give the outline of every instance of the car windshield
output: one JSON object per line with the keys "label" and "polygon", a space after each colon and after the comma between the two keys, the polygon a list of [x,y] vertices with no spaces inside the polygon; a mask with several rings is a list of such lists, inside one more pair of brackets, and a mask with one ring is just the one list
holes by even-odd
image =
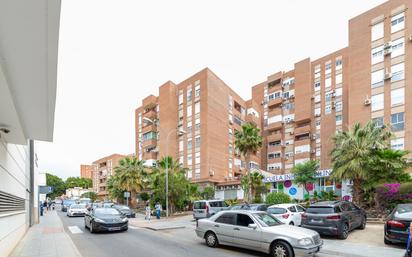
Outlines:
{"label": "car windshield", "polygon": [[130,208],[126,206],[117,206],[117,208],[124,211],[125,210],[130,210]]}
{"label": "car windshield", "polygon": [[255,213],[254,216],[259,222],[262,226],[267,227],[278,226],[276,225],[284,224],[281,222],[273,216],[269,214],[265,213]]}
{"label": "car windshield", "polygon": [[213,201],[209,202],[210,207],[227,207],[228,205],[223,201]]}
{"label": "car windshield", "polygon": [[287,212],[286,209],[282,208],[274,207],[270,208],[268,208],[267,211],[268,213],[273,214],[283,214]]}
{"label": "car windshield", "polygon": [[86,208],[86,205],[84,204],[74,204],[70,206],[70,209],[82,209]]}
{"label": "car windshield", "polygon": [[75,203],[75,201],[73,200],[64,200],[63,204],[66,205],[71,205]]}
{"label": "car windshield", "polygon": [[305,211],[308,213],[319,214],[323,214],[334,213],[334,209],[333,207],[317,206],[311,206]]}
{"label": "car windshield", "polygon": [[398,205],[398,207],[396,209],[395,215],[397,218],[401,218],[412,219],[412,205],[408,205],[410,204],[406,205]]}
{"label": "car windshield", "polygon": [[95,208],[94,214],[98,216],[99,215],[120,215],[120,213],[117,209],[111,208],[97,208],[96,210]]}

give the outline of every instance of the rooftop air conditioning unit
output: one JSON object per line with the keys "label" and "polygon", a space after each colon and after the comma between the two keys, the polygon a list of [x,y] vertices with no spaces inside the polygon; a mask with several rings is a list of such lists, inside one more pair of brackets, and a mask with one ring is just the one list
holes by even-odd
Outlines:
{"label": "rooftop air conditioning unit", "polygon": [[371,99],[367,97],[364,101],[364,105],[367,106],[371,104]]}

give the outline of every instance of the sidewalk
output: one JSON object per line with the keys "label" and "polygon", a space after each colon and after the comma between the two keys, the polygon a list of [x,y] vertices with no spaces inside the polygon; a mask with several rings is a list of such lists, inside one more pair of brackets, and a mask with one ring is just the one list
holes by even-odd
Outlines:
{"label": "sidewalk", "polygon": [[155,215],[150,221],[144,219],[145,216],[137,213],[136,218],[130,219],[129,220],[129,225],[132,226],[149,229],[156,231],[163,230],[177,229],[181,228],[190,227],[192,224],[194,227],[195,223],[191,221],[193,220],[193,216],[191,215],[182,216],[174,217],[169,217],[167,220],[164,216],[160,219],[156,219]]}
{"label": "sidewalk", "polygon": [[333,256],[368,257],[380,256],[385,257],[404,257],[405,250],[397,248],[380,246],[353,243],[340,240],[332,240],[324,239],[324,244],[320,252],[323,253],[333,255]]}
{"label": "sidewalk", "polygon": [[23,238],[16,247],[9,257],[82,257],[70,238],[64,230],[64,227],[60,219],[55,211],[48,211],[45,215],[40,217],[40,223],[31,227]]}

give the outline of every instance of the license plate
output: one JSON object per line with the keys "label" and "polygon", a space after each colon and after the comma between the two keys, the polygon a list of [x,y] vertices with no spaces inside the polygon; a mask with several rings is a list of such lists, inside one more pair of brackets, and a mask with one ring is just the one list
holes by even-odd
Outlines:
{"label": "license plate", "polygon": [[320,223],[322,223],[322,220],[314,219],[312,219],[311,222]]}
{"label": "license plate", "polygon": [[115,231],[120,230],[120,227],[113,227],[108,229],[110,230],[108,231]]}

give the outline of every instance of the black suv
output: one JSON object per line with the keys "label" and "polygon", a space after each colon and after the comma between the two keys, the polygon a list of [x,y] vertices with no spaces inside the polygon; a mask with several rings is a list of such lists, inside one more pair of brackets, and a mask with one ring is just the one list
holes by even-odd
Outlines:
{"label": "black suv", "polygon": [[344,201],[321,201],[323,202],[318,202],[311,205],[302,216],[302,227],[314,230],[321,234],[328,235],[333,235],[337,236],[341,239],[346,239],[350,231],[357,228],[364,229],[366,225],[366,215],[365,211],[350,202]]}

